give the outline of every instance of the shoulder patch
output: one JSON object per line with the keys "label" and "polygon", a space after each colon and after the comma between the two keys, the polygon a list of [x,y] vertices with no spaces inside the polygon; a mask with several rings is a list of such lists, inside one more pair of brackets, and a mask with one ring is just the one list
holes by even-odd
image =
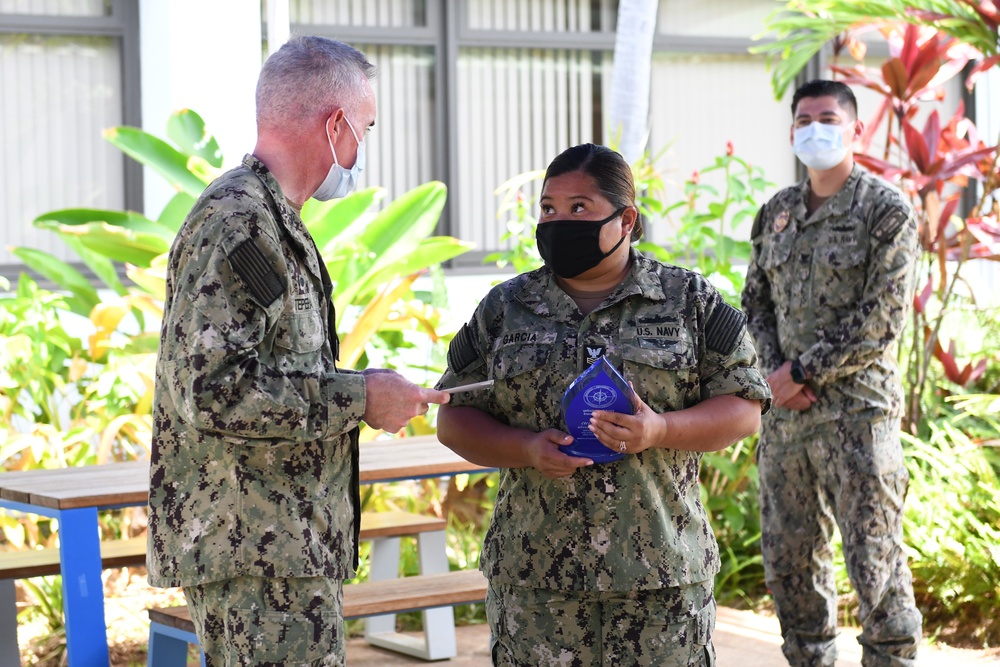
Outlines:
{"label": "shoulder patch", "polygon": [[233,269],[245,283],[253,298],[263,307],[269,307],[285,290],[285,285],[281,278],[253,239],[247,239],[234,249],[230,254],[228,258]]}
{"label": "shoulder patch", "polygon": [[747,318],[746,314],[730,305],[719,298],[716,306],[708,319],[705,332],[706,342],[709,349],[727,356],[734,351],[742,337],[743,332],[746,326]]}
{"label": "shoulder patch", "polygon": [[890,206],[885,209],[876,211],[876,218],[873,222],[870,231],[871,235],[881,242],[887,242],[892,240],[906,223],[910,217],[907,210],[894,206]]}
{"label": "shoulder patch", "polygon": [[453,372],[463,373],[480,360],[479,354],[475,343],[477,335],[475,328],[475,318],[462,327],[450,343],[447,355],[448,366]]}

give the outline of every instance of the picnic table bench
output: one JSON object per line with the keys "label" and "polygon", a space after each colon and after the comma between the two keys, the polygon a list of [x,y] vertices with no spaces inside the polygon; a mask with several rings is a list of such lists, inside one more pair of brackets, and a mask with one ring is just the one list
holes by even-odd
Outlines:
{"label": "picnic table bench", "polygon": [[[52,517],[59,521],[58,573],[62,575],[69,667],[93,667],[109,664],[101,572],[110,546],[101,547],[98,522],[98,510],[144,505],[148,502],[149,488],[148,460],[64,469],[0,473],[0,508]],[[436,435],[363,443],[360,450],[360,479],[363,484],[438,477],[488,470],[465,460],[437,441]],[[427,539],[439,539],[443,553],[444,530],[419,533]],[[133,543],[133,553],[126,554],[127,564],[137,564],[139,544]],[[0,634],[0,662],[6,665],[9,660],[3,653],[8,644]],[[0,633],[4,632],[4,610],[0,603]],[[52,564],[36,562],[31,567],[53,568]],[[0,571],[0,585],[10,578]],[[48,553],[45,558],[54,559],[55,553]],[[13,649],[16,656],[18,646],[15,639]],[[14,573],[31,571],[12,569]]]}

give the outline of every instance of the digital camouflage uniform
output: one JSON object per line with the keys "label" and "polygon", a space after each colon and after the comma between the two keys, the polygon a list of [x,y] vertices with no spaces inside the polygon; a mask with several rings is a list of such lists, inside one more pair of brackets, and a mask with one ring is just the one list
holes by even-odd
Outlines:
{"label": "digital camouflage uniform", "polygon": [[[335,590],[355,569],[358,520],[357,427],[365,407],[365,381],[361,374],[338,371],[335,365],[337,346],[329,278],[311,237],[297,214],[287,203],[275,178],[260,161],[248,155],[241,165],[218,178],[202,194],[178,234],[169,255],[166,298],[156,376],[149,509],[148,575],[153,586],[184,586],[204,645],[228,647],[227,652],[208,657],[217,664],[300,664],[341,646],[324,664],[342,663],[342,625],[339,598],[324,599],[321,611],[314,600],[288,591]],[[237,647],[258,645],[269,644],[268,654],[242,654]],[[268,579],[285,594],[267,594],[259,585]],[[226,608],[224,600],[246,601],[247,607]],[[312,641],[295,641],[308,627]],[[287,649],[282,660],[267,658]]]}
{"label": "digital camouflage uniform", "polygon": [[[699,494],[700,453],[670,449],[650,449],[619,461],[580,468],[572,476],[551,480],[532,468],[502,469],[499,493],[480,564],[491,584],[487,605],[495,641],[494,662],[499,665],[712,664],[711,634],[715,611],[711,587],[719,565],[718,548]],[[442,388],[493,378],[492,390],[452,395],[452,406],[473,406],[514,427],[538,432],[551,428],[567,430],[559,408],[562,395],[571,382],[602,354],[631,381],[640,397],[657,413],[688,408],[713,396],[732,395],[768,402],[770,390],[754,365],[757,359],[741,312],[727,304],[702,276],[633,254],[630,274],[600,306],[584,317],[547,267],[518,276],[492,289],[451,344]],[[571,600],[551,601],[562,594],[579,596],[575,600],[608,602],[606,618],[592,619]],[[619,641],[606,644],[597,633],[611,623]],[[549,610],[549,622],[531,609]]]}
{"label": "digital camouflage uniform", "polygon": [[830,541],[835,520],[842,534],[847,571],[859,598],[864,666],[912,665],[921,635],[921,616],[914,603],[910,574],[902,548],[903,501],[909,478],[904,466],[899,431],[902,403],[901,377],[895,359],[895,344],[911,307],[918,248],[917,225],[908,204],[895,188],[855,166],[844,187],[807,218],[808,180],[780,192],[760,210],[752,231],[753,249],[742,301],[765,376],[789,360],[800,359],[818,400],[807,412],[774,407],[762,425],[759,462],[764,564],[782,628],[785,655],[792,666],[835,664],[836,596]]}

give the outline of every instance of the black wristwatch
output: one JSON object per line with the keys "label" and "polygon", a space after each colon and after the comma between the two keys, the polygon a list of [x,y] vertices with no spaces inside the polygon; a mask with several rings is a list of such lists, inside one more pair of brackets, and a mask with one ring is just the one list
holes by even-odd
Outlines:
{"label": "black wristwatch", "polygon": [[805,384],[807,380],[807,375],[805,370],[799,360],[796,359],[791,362],[790,374],[792,381],[798,384]]}

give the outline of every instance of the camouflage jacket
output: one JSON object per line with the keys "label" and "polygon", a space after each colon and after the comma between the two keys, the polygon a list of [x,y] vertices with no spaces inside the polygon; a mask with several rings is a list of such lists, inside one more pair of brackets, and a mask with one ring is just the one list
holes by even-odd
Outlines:
{"label": "camouflage jacket", "polygon": [[798,359],[809,373],[819,401],[805,413],[775,407],[771,417],[819,423],[866,410],[894,418],[902,413],[901,381],[893,346],[905,325],[912,302],[919,247],[917,225],[910,206],[896,188],[855,166],[844,187],[807,218],[808,180],[781,191],[760,209],[752,232],[753,248],[741,302],[760,357],[761,370],[766,376],[787,360]]}
{"label": "camouflage jacket", "polygon": [[[755,367],[756,356],[741,312],[725,303],[715,289],[700,275],[634,255],[631,273],[599,307],[584,317],[547,267],[518,276],[492,289],[450,346],[449,367],[438,386],[446,387],[494,378],[492,391],[454,394],[451,405],[471,405],[510,425],[538,432],[549,428],[566,429],[559,402],[570,383],[602,353],[620,371],[649,406],[659,413],[687,408],[716,395],[732,395],[769,402],[770,389]],[[678,586],[711,579],[719,569],[718,547],[700,498],[699,477],[700,453],[669,449],[650,449],[618,461],[581,468],[571,476],[554,480],[531,468],[503,469],[493,519],[486,538],[480,565],[487,576],[499,583],[547,589],[620,591]]]}
{"label": "camouflage jacket", "polygon": [[296,212],[287,203],[276,180],[261,162],[248,155],[240,166],[219,177],[202,194],[178,234],[169,254],[165,308],[156,373],[150,478],[148,563],[150,583],[160,586],[192,585],[243,575],[274,577],[317,576],[344,578],[351,576],[357,518],[357,427],[365,407],[365,380],[361,374],[337,371],[330,282],[311,237]]}

